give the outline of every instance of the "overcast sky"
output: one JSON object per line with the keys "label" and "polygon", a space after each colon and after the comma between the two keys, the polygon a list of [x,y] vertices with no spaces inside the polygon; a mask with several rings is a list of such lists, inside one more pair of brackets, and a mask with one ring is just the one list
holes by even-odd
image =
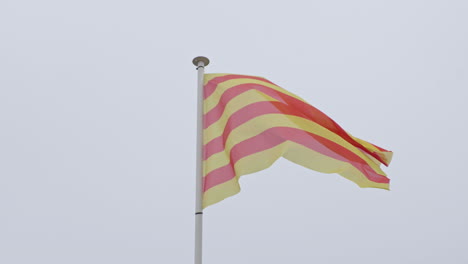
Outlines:
{"label": "overcast sky", "polygon": [[468,176],[466,172],[468,122],[468,2],[444,0],[340,1],[112,1],[96,0],[66,1],[0,0],[0,263],[12,264],[193,263],[196,115],[196,71],[190,60],[202,54],[212,60],[205,72],[224,72],[263,76],[303,98],[329,115],[353,135],[395,152],[391,167],[384,169],[391,179],[391,190],[363,189],[338,175],[316,173],[282,159],[267,170],[243,177],[241,193],[205,210],[204,241],[204,264],[267,263],[271,264],[300,263],[340,264],[435,263],[468,264]]}

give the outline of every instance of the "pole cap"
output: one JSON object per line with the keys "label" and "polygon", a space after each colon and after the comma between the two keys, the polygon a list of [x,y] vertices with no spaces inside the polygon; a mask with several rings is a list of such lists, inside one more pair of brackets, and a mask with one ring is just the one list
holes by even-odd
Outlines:
{"label": "pole cap", "polygon": [[197,67],[199,62],[203,62],[205,67],[206,66],[210,63],[208,62],[210,62],[208,58],[203,56],[197,56],[199,57],[195,57],[192,62],[193,62],[193,64]]}

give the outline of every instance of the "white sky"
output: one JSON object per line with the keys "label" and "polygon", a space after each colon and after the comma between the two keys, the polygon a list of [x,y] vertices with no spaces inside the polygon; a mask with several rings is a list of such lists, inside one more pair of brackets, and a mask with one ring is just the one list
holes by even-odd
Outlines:
{"label": "white sky", "polygon": [[378,189],[362,189],[337,175],[321,174],[282,160],[269,169],[243,178],[241,193],[205,210],[204,259],[206,264],[269,263],[371,264],[402,263],[468,263],[468,203],[466,166],[468,95],[468,1],[414,1],[365,1],[110,1],[98,0],[64,1],[0,0],[0,263],[10,264],[193,263],[196,72],[190,60],[197,55],[206,55],[212,60],[206,72],[229,72],[263,76],[305,99],[332,117],[352,134],[395,152],[393,163],[385,170],[392,180],[390,192]]}

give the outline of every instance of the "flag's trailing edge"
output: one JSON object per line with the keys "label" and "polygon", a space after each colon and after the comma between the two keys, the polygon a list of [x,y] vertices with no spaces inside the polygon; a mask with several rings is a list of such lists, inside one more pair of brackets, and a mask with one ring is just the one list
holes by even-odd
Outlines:
{"label": "flag's trailing edge", "polygon": [[203,207],[207,207],[239,192],[239,177],[268,168],[280,157],[284,158],[310,169],[325,173],[337,173],[354,182],[361,187],[389,189],[389,180],[380,168],[380,164],[389,165],[393,153],[350,135],[329,117],[297,96],[285,90],[264,78],[252,76],[229,74],[204,74],[203,151]]}

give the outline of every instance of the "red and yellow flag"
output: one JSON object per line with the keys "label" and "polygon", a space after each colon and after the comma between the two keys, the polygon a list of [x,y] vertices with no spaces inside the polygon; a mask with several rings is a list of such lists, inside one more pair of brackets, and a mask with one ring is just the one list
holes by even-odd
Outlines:
{"label": "red and yellow flag", "polygon": [[285,90],[264,78],[252,76],[229,74],[204,74],[203,156],[203,207],[207,207],[239,192],[239,177],[268,168],[279,158],[283,157],[302,166],[324,173],[337,173],[363,187],[370,187],[388,189],[389,180],[380,168],[380,164],[389,165],[393,153],[349,134],[329,117],[297,96]]}

